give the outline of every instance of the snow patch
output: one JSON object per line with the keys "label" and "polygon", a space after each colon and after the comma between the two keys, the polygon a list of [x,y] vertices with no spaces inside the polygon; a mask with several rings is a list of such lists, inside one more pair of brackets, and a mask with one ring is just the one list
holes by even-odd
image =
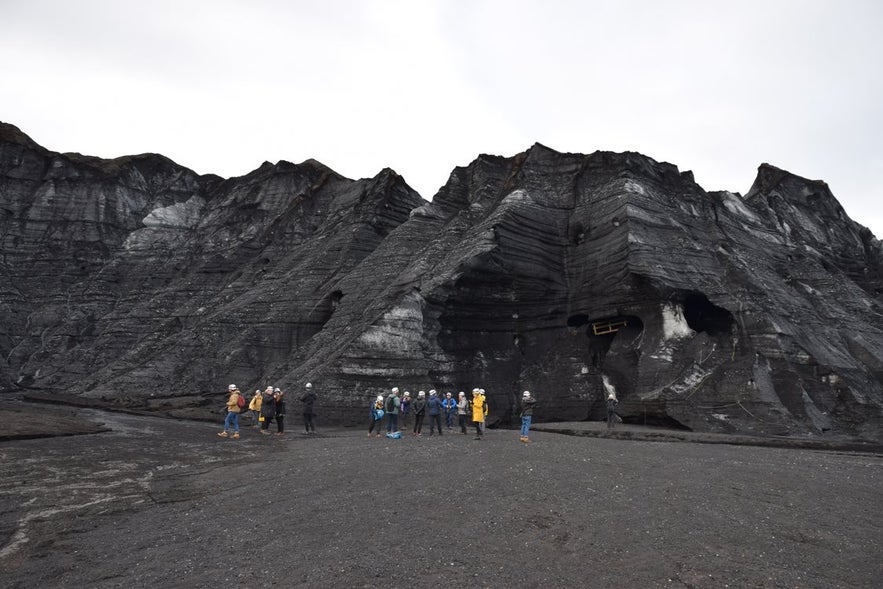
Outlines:
{"label": "snow patch", "polygon": [[193,196],[185,202],[155,209],[148,214],[142,221],[145,227],[160,228],[180,228],[185,229],[195,227],[199,221],[199,217],[205,202],[201,197]]}
{"label": "snow patch", "polygon": [[617,397],[615,387],[611,384],[607,375],[602,375],[602,383],[605,390],[605,398],[611,394]]}
{"label": "snow patch", "polygon": [[756,223],[760,223],[760,220],[756,214],[747,207],[742,199],[733,193],[726,192],[724,193],[723,204],[731,213],[742,216],[751,220]]}
{"label": "snow patch", "polygon": [[663,321],[663,333],[665,339],[677,339],[687,337],[692,335],[693,331],[688,325],[684,317],[682,307],[678,304],[671,303],[663,305],[661,312]]}
{"label": "snow patch", "polygon": [[626,180],[624,187],[626,191],[643,196],[646,196],[646,191],[644,187],[640,184],[632,180]]}

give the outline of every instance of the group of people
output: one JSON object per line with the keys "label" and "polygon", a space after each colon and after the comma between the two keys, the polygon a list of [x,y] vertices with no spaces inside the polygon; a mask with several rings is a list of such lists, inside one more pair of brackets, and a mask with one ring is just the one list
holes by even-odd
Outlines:
{"label": "group of people", "polygon": [[[430,390],[428,398],[425,391],[418,391],[416,398],[412,398],[411,393],[407,390],[399,397],[399,387],[393,387],[388,396],[378,395],[370,407],[370,422],[367,436],[381,437],[382,424],[385,416],[387,437],[400,437],[399,418],[405,431],[410,430],[410,419],[413,414],[414,422],[411,436],[422,436],[422,429],[425,418],[429,418],[429,436],[436,434],[442,435],[442,417],[444,417],[447,430],[453,432],[455,415],[461,434],[467,434],[467,421],[471,421],[475,428],[475,440],[482,440],[489,409],[484,389],[474,388],[470,400],[462,390],[455,400],[449,391],[442,398],[435,389]],[[529,443],[529,430],[536,401],[529,391],[524,391],[521,403],[521,415],[522,423],[520,441]]]}
{"label": "group of people", "polygon": [[[474,387],[470,400],[462,390],[455,399],[449,391],[442,397],[432,388],[428,396],[422,389],[414,399],[408,390],[400,396],[398,387],[393,387],[387,397],[379,394],[371,404],[368,436],[381,437],[385,416],[386,436],[395,438],[400,437],[399,419],[406,432],[409,428],[412,414],[414,419],[412,436],[421,436],[424,420],[429,417],[429,436],[442,435],[442,416],[449,433],[453,431],[455,416],[461,434],[467,434],[467,421],[471,421],[475,428],[475,440],[482,440],[489,410],[484,389]],[[251,412],[261,433],[270,436],[269,425],[275,421],[277,430],[275,435],[284,435],[285,401],[283,390],[269,386],[263,391],[257,390],[248,402],[234,383],[228,386],[227,412],[223,431],[217,435],[226,437],[239,438],[239,415],[247,410]],[[529,391],[523,391],[520,410],[521,424],[520,442],[529,443],[529,432],[536,400]],[[311,383],[305,383],[306,392],[301,396],[305,429],[306,434],[316,433],[313,421],[316,396]],[[607,427],[614,428],[618,400],[612,391],[606,399]]]}
{"label": "group of people", "polygon": [[[284,435],[284,427],[286,411],[285,395],[281,389],[269,386],[264,390],[257,389],[251,399],[247,400],[235,384],[229,384],[228,389],[228,396],[226,404],[226,414],[223,431],[217,434],[221,437],[231,437],[235,439],[240,437],[239,417],[241,413],[248,411],[253,415],[255,424],[261,434],[270,435],[269,427],[272,422],[276,423],[276,435]],[[304,425],[306,434],[315,434],[314,419],[314,404],[317,398],[311,383],[306,383],[305,392],[300,399],[303,406]]]}

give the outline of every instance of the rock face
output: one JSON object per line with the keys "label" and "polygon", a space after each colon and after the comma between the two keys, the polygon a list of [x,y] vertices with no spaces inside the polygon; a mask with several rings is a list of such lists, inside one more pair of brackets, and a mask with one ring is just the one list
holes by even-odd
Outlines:
{"label": "rock face", "polygon": [[30,389],[191,416],[215,409],[229,381],[248,391],[271,384],[289,389],[292,414],[304,381],[316,383],[320,421],[343,423],[366,422],[368,400],[390,388],[468,391],[475,385],[488,389],[492,423],[508,424],[516,418],[519,392],[530,388],[538,398],[536,421],[600,419],[607,390],[616,390],[624,420],[710,431],[788,435],[838,435],[881,441],[883,418],[883,246],[868,230],[849,219],[824,183],[807,180],[764,164],[749,194],[706,193],[687,172],[635,153],[562,154],[539,145],[511,158],[482,156],[454,173],[429,203],[389,169],[370,179],[348,180],[317,162],[268,164],[241,178],[202,177],[156,154],[106,160],[47,151],[10,125],[1,125],[0,138],[0,390]]}

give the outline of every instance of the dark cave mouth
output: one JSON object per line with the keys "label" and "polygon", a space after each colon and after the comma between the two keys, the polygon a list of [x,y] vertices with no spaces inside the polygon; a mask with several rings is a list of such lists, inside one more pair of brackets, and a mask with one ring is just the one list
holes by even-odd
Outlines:
{"label": "dark cave mouth", "polygon": [[712,336],[729,334],[732,330],[735,320],[731,312],[710,302],[705,294],[698,292],[690,292],[685,295],[682,302],[684,317],[689,327],[696,332],[704,332]]}

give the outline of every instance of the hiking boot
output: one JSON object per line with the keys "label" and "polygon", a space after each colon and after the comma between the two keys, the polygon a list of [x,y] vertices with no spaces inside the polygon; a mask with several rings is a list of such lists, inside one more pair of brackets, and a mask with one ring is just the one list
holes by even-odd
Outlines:
{"label": "hiking boot", "polygon": [[241,436],[240,435],[238,432],[234,432],[234,434],[232,436],[233,439],[237,439]]}
{"label": "hiking boot", "polygon": [[218,436],[223,437],[228,437],[228,433],[225,431],[218,433]]}

